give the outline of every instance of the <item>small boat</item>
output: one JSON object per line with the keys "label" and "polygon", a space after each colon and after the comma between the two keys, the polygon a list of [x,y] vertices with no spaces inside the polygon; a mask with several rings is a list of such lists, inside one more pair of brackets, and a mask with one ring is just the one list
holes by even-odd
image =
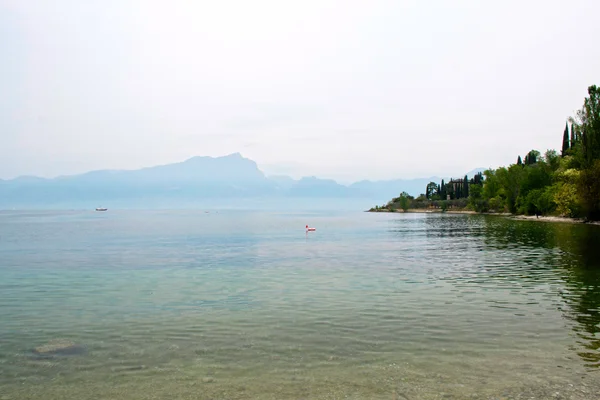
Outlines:
{"label": "small boat", "polygon": [[316,231],[316,228],[313,227],[309,227],[307,224],[306,226],[306,231],[309,232]]}
{"label": "small boat", "polygon": [[96,208],[95,211],[107,211],[107,208]]}

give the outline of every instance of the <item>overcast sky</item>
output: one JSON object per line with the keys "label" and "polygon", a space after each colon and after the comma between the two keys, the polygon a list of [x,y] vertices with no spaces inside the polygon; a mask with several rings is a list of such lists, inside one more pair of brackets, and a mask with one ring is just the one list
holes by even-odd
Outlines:
{"label": "overcast sky", "polygon": [[98,169],[134,168],[181,161],[195,155],[217,156],[237,152],[256,161],[268,174],[315,175],[343,180],[374,179],[460,174],[475,168],[508,164],[531,149],[559,148],[566,118],[582,105],[588,85],[600,83],[600,0],[410,1],[343,0],[259,1],[0,0],[0,179],[24,175],[54,176]]}

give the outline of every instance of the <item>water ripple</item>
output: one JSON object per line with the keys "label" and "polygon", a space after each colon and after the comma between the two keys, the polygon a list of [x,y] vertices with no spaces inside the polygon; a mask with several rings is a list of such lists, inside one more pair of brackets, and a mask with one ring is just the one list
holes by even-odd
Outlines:
{"label": "water ripple", "polygon": [[[14,398],[81,398],[92,392],[120,398],[142,392],[171,397],[232,398],[390,398],[401,393],[406,398],[436,398],[442,392],[460,399],[480,392],[479,398],[518,397],[550,398],[562,386],[576,399],[600,390],[596,376],[600,362],[600,280],[598,227],[547,224],[490,217],[455,215],[299,215],[224,212],[208,217],[204,212],[83,213],[0,213],[0,385]],[[85,353],[34,358],[31,350],[58,338],[85,348]],[[309,216],[318,229],[315,235],[306,235],[302,228]]]}

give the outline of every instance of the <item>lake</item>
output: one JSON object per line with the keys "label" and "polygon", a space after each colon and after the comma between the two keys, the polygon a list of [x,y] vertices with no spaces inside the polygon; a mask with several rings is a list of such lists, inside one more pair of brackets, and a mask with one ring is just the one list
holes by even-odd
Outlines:
{"label": "lake", "polygon": [[[0,399],[401,399],[596,399],[600,390],[600,226],[510,220],[502,217],[471,215],[296,212],[190,211],[109,211],[104,213],[81,211],[0,212]],[[305,224],[318,228],[306,235]]]}

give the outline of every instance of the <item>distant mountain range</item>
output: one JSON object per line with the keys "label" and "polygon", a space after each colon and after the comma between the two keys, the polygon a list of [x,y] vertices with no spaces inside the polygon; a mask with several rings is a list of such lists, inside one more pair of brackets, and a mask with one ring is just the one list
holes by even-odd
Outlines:
{"label": "distant mountain range", "polygon": [[[275,204],[300,205],[311,199],[322,199],[311,203],[318,203],[326,199],[338,203],[345,201],[365,207],[386,202],[403,191],[416,196],[424,191],[430,181],[441,182],[441,177],[434,177],[406,180],[362,181],[349,185],[342,185],[333,180],[308,177],[297,180],[287,176],[266,176],[253,161],[237,153],[221,157],[194,157],[183,162],[134,170],[106,170],[94,171],[79,175],[65,176],[49,179],[34,177],[21,177],[10,180],[0,180],[0,209],[23,208],[87,208],[102,205],[108,207],[149,207],[224,206],[241,208],[246,204],[252,207],[271,207]],[[482,169],[468,172],[470,176]]]}

